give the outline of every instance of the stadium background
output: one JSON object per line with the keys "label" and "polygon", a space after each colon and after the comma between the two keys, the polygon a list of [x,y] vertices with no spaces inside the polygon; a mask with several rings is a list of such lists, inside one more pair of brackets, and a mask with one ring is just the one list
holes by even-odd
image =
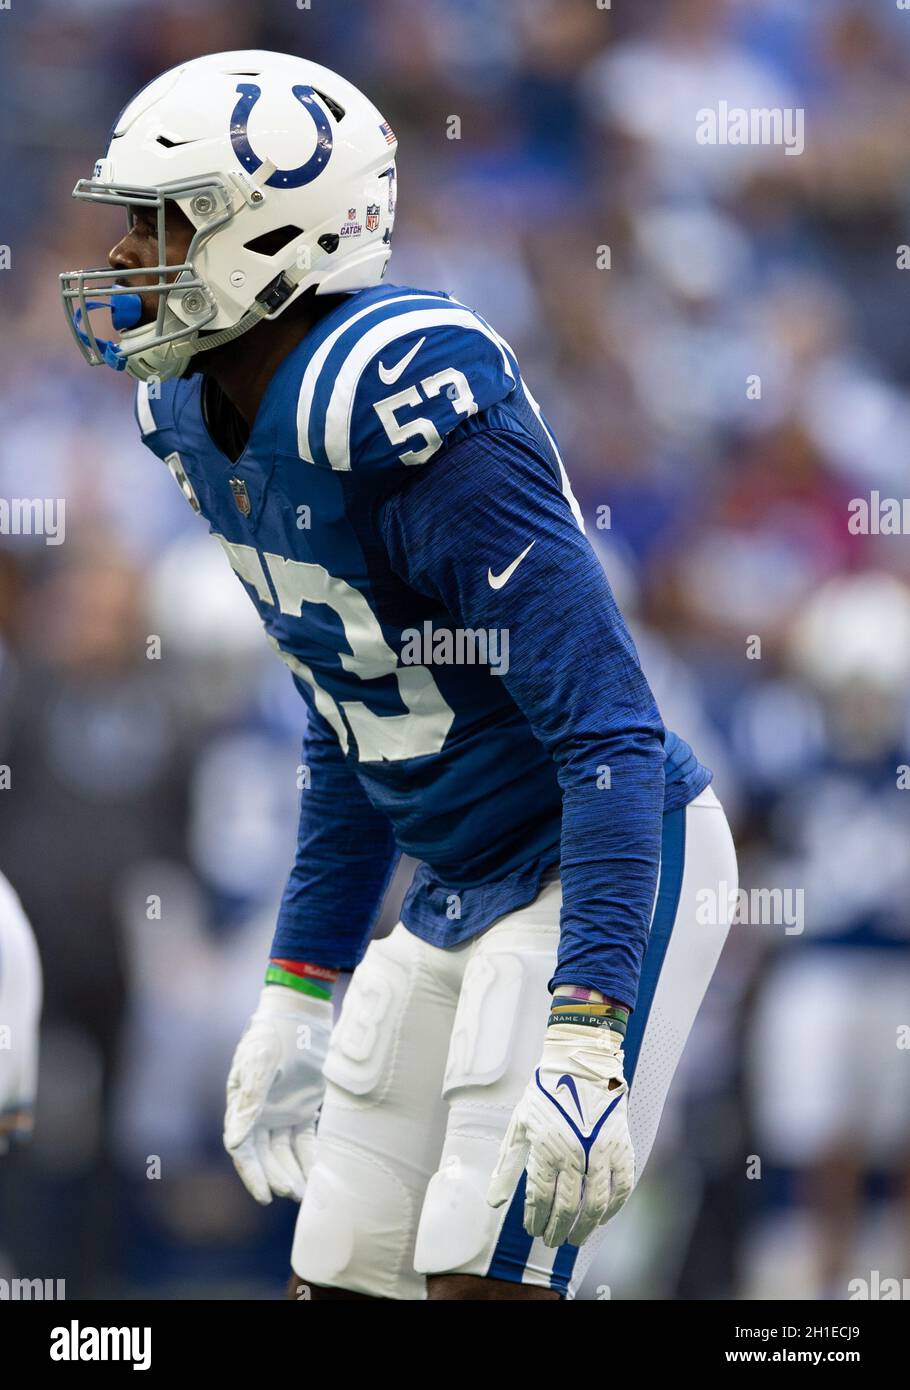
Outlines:
{"label": "stadium background", "polygon": [[[66,1279],[68,1297],[272,1297],[282,1286],[295,1209],[282,1201],[263,1212],[247,1197],[220,1146],[223,1084],[232,1048],[257,994],[278,897],[293,851],[302,709],[283,667],[267,653],[250,607],[168,474],[138,442],[128,380],[83,366],[56,301],[59,270],[104,263],[107,230],[68,194],[101,152],[114,113],[155,73],[207,50],[255,47],[291,50],[338,69],[373,97],[400,136],[400,196],[391,281],[451,289],[509,338],[560,439],[570,474],[665,715],[712,767],[739,840],[744,887],[805,890],[805,930],[736,925],[688,1048],[641,1191],[612,1228],[585,1294],[656,1298],[845,1297],[850,1278],[910,1274],[910,1056],[894,1039],[910,1018],[910,823],[897,768],[910,759],[910,561],[906,539],[848,533],[850,498],[907,494],[910,318],[896,249],[910,237],[910,17],[894,4],[617,0],[609,12],[590,0],[290,0],[128,4],[123,0],[15,3],[0,15],[0,241],[11,248],[12,268],[0,276],[0,497],[66,497],[66,544],[0,535],[0,761],[13,769],[0,803],[0,865],[21,894],[39,937],[46,977],[41,1084],[34,1142],[0,1163],[0,1275]],[[805,108],[806,149],[700,147],[694,139],[694,111],[718,103]],[[146,894],[162,896],[162,920],[146,920]],[[163,659],[146,660],[148,635],[161,635]],[[749,375],[761,376],[761,400],[747,397]]]}

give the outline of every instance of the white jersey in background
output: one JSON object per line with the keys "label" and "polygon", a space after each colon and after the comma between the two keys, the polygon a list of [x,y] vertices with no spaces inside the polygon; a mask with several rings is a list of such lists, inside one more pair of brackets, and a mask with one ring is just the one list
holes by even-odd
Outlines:
{"label": "white jersey in background", "polygon": [[0,1153],[5,1152],[11,1136],[30,1132],[37,1083],[40,1017],[42,997],[42,971],[35,939],[18,897],[6,879],[0,873]]}

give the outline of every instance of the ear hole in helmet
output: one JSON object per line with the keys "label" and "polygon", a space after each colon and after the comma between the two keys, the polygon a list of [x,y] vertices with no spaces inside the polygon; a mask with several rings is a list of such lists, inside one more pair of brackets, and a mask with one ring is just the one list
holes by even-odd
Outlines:
{"label": "ear hole in helmet", "polygon": [[336,101],[323,92],[314,88],[313,90],[318,97],[322,100],[336,120],[340,123],[344,118],[346,113],[345,109]]}
{"label": "ear hole in helmet", "polygon": [[262,234],[245,244],[245,249],[264,256],[272,257],[278,254],[281,250],[302,233],[303,229],[289,224]]}

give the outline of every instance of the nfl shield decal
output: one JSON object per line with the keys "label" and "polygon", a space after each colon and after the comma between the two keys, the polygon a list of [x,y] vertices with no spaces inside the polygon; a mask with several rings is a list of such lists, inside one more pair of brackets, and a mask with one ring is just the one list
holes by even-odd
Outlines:
{"label": "nfl shield decal", "polygon": [[252,506],[246,482],[241,478],[232,477],[229,481],[232,492],[237,508],[244,517],[250,517]]}
{"label": "nfl shield decal", "polygon": [[349,208],[347,220],[340,229],[339,237],[359,237],[363,229],[362,225],[357,219],[357,212],[356,208]]}
{"label": "nfl shield decal", "polygon": [[366,210],[366,215],[365,222],[367,230],[371,232],[377,230],[380,224],[380,209],[379,204],[368,204]]}

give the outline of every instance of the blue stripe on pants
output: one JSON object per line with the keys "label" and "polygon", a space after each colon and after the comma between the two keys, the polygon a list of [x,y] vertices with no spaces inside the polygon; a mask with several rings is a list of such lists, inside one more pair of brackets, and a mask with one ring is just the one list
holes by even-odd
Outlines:
{"label": "blue stripe on pants", "polygon": [[524,1229],[524,1206],[527,1175],[523,1172],[508,1210],[486,1277],[521,1282],[531,1249],[533,1239]]}
{"label": "blue stripe on pants", "polygon": [[[624,1074],[631,1089],[642,1041],[665,957],[678,907],[685,857],[685,807],[665,815],[663,819],[660,872],[655,908],[644,958],[636,1008],[631,1016],[624,1046]],[[523,1173],[509,1207],[486,1277],[520,1282],[529,1257],[533,1238],[526,1233],[523,1223],[526,1179]],[[579,1248],[567,1243],[557,1249],[549,1285],[565,1297]]]}
{"label": "blue stripe on pants", "polygon": [[[660,873],[656,903],[642,969],[639,993],[635,1009],[630,1019],[624,1046],[624,1074],[631,1090],[642,1041],[677,913],[685,856],[685,807],[665,815],[663,820]],[[558,1248],[549,1285],[565,1297],[579,1248],[567,1243]]]}
{"label": "blue stripe on pants", "polygon": [[682,882],[685,854],[685,807],[664,815],[662,839],[660,876],[655,910],[643,963],[639,993],[635,1009],[630,1019],[624,1046],[624,1072],[630,1090],[638,1061],[643,1036],[650,1013],[677,912]]}

